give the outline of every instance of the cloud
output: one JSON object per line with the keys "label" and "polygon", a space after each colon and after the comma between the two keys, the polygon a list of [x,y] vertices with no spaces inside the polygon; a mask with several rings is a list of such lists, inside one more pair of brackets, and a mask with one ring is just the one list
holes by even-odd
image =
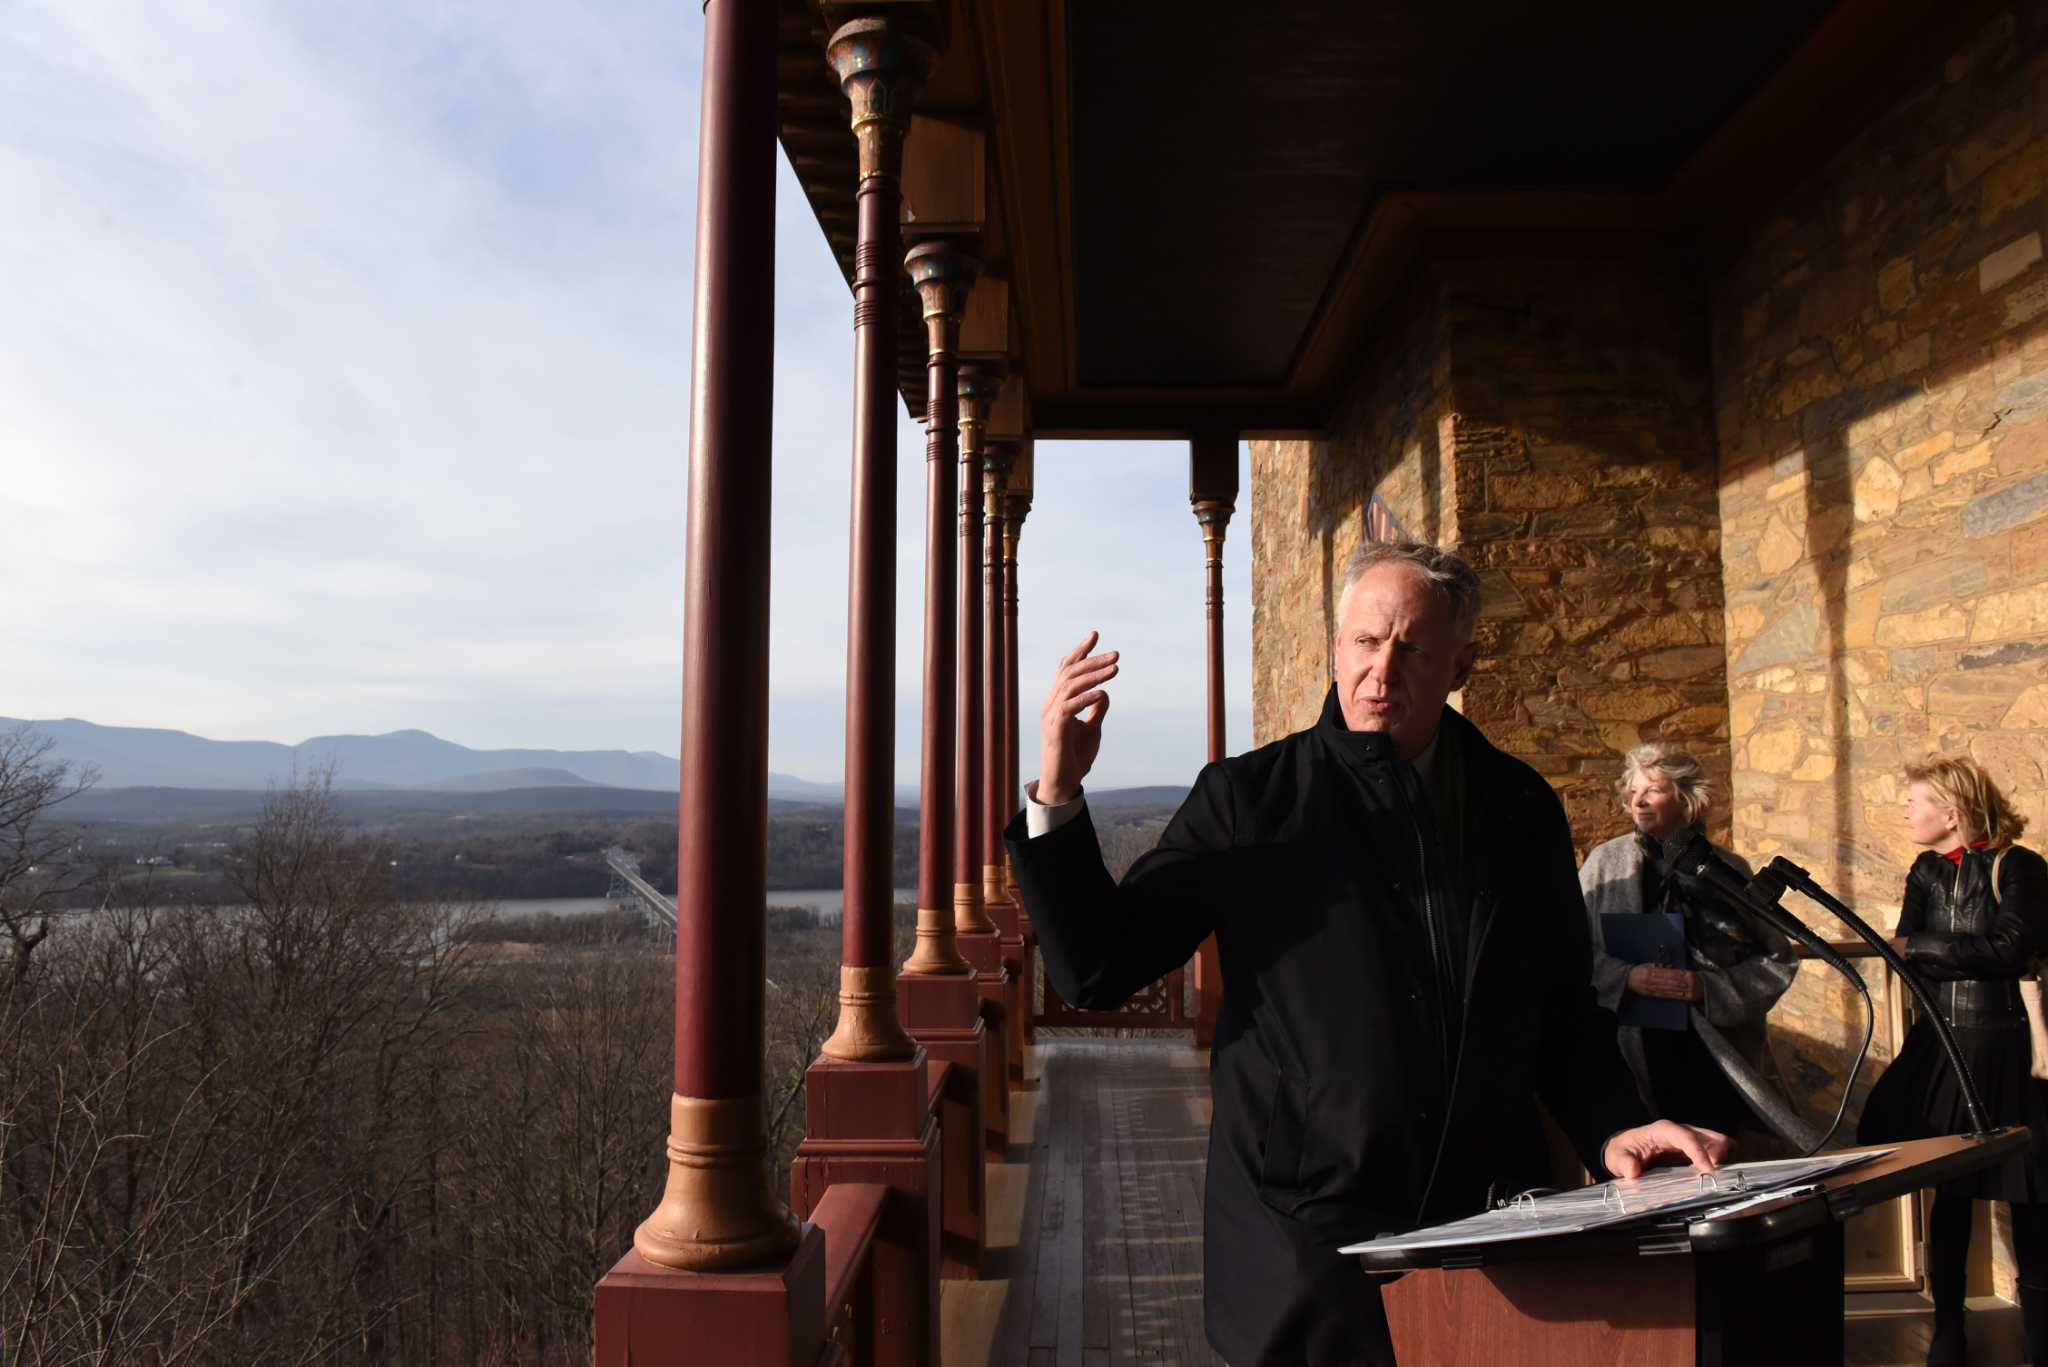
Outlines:
{"label": "cloud", "polygon": [[[10,610],[0,628],[0,710],[267,739],[420,726],[468,744],[674,750],[681,681],[680,626],[699,25],[693,11],[657,2],[565,12],[553,5],[278,6],[250,2],[200,6],[17,4],[0,12],[0,236],[0,421],[10,474],[0,496]],[[1114,721],[1130,747],[1105,754],[1105,777],[1185,778],[1191,769],[1164,739],[1191,710],[1200,758],[1200,541],[1185,505],[1182,450],[1044,447],[1038,504],[1026,534],[1026,676],[1034,693],[1051,643],[1090,610],[1135,656]],[[772,733],[776,768],[828,779],[840,771],[851,329],[847,291],[786,167],[779,180]],[[915,716],[923,467],[921,433],[905,420],[900,442],[898,675]],[[916,732],[899,727],[899,780],[914,781]]]}

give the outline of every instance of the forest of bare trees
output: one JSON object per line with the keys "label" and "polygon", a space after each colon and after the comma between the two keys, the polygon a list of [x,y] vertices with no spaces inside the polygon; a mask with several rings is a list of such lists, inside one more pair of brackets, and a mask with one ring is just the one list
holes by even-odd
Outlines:
{"label": "forest of bare trees", "polygon": [[[406,848],[401,833],[348,827],[324,778],[280,790],[216,854],[217,901],[172,896],[131,858],[91,864],[104,842],[65,822],[66,804],[92,782],[26,729],[0,736],[0,1175],[0,1362],[12,1367],[160,1364],[569,1364],[589,1361],[592,1290],[660,1196],[672,1056],[674,960],[629,911],[560,919],[437,900],[393,883]],[[807,908],[770,907],[764,1103],[778,1184],[804,1132],[804,1074],[836,1022],[840,930]],[[1118,872],[1158,838],[1159,818],[1140,813],[1104,819],[1105,854]],[[914,909],[897,907],[899,958],[911,949]]]}
{"label": "forest of bare trees", "polygon": [[[519,956],[477,931],[472,909],[393,896],[385,847],[343,831],[324,785],[281,791],[228,858],[234,901],[226,907],[161,906],[132,884],[91,912],[57,919],[0,984],[0,1239],[0,1360],[10,1364],[566,1363],[588,1361],[591,1290],[655,1202],[661,1185],[673,1014],[671,958],[647,938],[531,945]],[[801,1074],[833,1024],[838,934],[797,920],[773,935],[767,1098],[781,1166],[802,1134]]]}

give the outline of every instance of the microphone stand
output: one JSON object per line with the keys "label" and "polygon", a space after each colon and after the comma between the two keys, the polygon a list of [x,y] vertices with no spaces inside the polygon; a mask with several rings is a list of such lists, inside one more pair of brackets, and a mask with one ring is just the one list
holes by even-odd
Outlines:
{"label": "microphone stand", "polygon": [[1862,938],[1908,987],[1935,1032],[1956,1074],[1975,1129],[1970,1137],[1982,1137],[1992,1130],[1975,1080],[1965,1062],[1951,1028],[1918,975],[1909,968],[1901,955],[1892,949],[1888,941],[1812,878],[1807,870],[1778,855],[1751,882],[1751,887],[1760,889],[1759,895],[1770,894],[1773,907],[1787,885],[1798,890],[1840,919]]}
{"label": "microphone stand", "polygon": [[1818,883],[1805,870],[1779,855],[1747,881],[1718,857],[1697,829],[1664,846],[1667,860],[1733,905],[1753,912],[1773,926],[1811,948],[1819,958],[1850,979],[1869,1004],[1868,987],[1860,975],[1816,933],[1778,904],[1788,886],[1795,888],[1841,919],[1903,980],[1926,1015],[1955,1071],[1975,1130],[1970,1137],[1981,1137],[1991,1131],[1981,1096],[1948,1024],[1920,979],[1880,935]]}

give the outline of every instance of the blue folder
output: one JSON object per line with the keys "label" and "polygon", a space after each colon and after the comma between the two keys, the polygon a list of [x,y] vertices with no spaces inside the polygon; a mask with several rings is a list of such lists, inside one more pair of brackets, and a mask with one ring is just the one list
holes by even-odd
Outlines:
{"label": "blue folder", "polygon": [[[1606,953],[1633,965],[1647,963],[1665,967],[1686,967],[1684,920],[1679,913],[1648,912],[1640,913],[1604,913],[1601,921]],[[1626,993],[1616,1014],[1621,1025],[1670,1030],[1688,1029],[1690,1003]]]}

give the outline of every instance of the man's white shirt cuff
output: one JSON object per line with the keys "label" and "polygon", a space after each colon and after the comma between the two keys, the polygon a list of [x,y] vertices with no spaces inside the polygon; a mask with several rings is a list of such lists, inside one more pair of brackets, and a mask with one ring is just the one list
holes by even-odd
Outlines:
{"label": "man's white shirt cuff", "polygon": [[1082,793],[1067,802],[1054,805],[1043,804],[1037,800],[1038,780],[1034,779],[1025,785],[1027,838],[1035,839],[1056,830],[1078,816],[1084,807],[1085,797]]}

